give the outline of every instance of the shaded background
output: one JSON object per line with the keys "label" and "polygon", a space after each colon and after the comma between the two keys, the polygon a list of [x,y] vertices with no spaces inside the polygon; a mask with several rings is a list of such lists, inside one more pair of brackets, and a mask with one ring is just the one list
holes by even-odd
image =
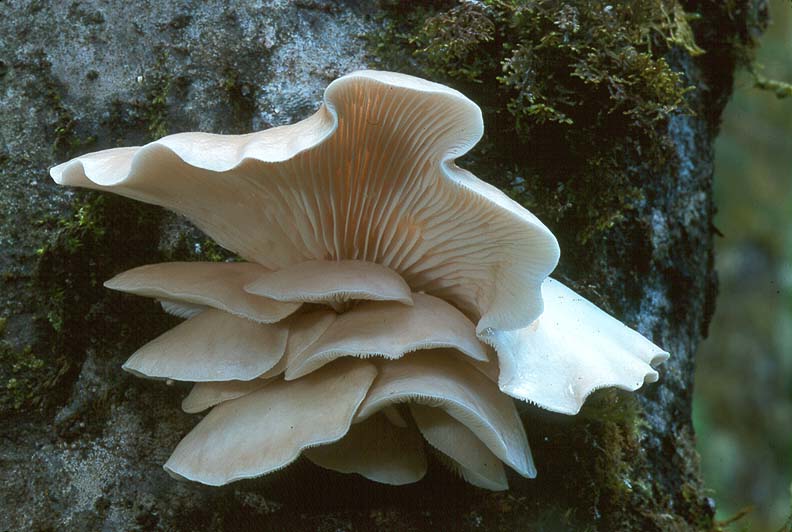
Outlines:
{"label": "shaded background", "polygon": [[[750,513],[728,526],[728,530],[779,531],[792,511],[792,288],[792,98],[778,99],[773,92],[755,89],[751,75],[744,71],[737,77],[734,95],[725,112],[722,131],[716,143],[715,196],[718,213],[714,222],[724,237],[716,239],[716,266],[720,279],[720,291],[709,337],[699,350],[693,415],[704,477],[718,505],[718,519],[729,519],[750,506]],[[755,64],[759,74],[792,83],[792,3],[788,0],[770,1],[771,25],[761,40]]]}

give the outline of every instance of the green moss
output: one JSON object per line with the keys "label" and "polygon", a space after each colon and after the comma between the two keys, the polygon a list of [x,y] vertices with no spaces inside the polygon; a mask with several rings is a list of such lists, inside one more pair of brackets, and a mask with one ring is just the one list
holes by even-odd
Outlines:
{"label": "green moss", "polygon": [[56,383],[58,376],[64,365],[62,360],[47,360],[41,355],[34,354],[30,345],[18,350],[3,338],[7,322],[6,318],[0,318],[0,418],[16,413],[41,407],[44,403],[44,398],[48,390]]}
{"label": "green moss", "polygon": [[205,237],[205,235],[197,230],[178,231],[179,232],[174,242],[168,244],[164,259],[168,261],[200,261],[223,262],[234,262],[242,260],[239,256],[227,250],[219,245],[211,239]]}
{"label": "green moss", "polygon": [[[442,3],[429,7],[406,8],[402,3],[385,5],[388,15],[382,31],[370,37],[372,55],[388,68],[405,71],[454,85],[481,104],[489,131],[469,166],[538,214],[544,220],[566,228],[577,244],[584,244],[622,222],[642,199],[640,172],[625,170],[625,159],[656,166],[665,162],[670,152],[664,124],[674,112],[688,112],[685,97],[689,89],[682,75],[671,68],[663,56],[675,47],[697,56],[703,52],[695,42],[687,13],[675,0],[647,0],[619,3],[591,0],[564,2],[557,0],[486,0],[482,2]],[[501,167],[504,160],[514,161],[518,169]],[[412,59],[405,60],[403,49],[411,50]]]}
{"label": "green moss", "polygon": [[131,100],[113,99],[107,113],[108,118],[101,124],[108,129],[103,134],[108,143],[118,145],[140,144],[158,139],[170,133],[170,111],[173,98],[181,95],[186,81],[184,77],[174,77],[168,66],[168,56],[161,51],[153,64],[146,65],[145,74],[138,77],[137,81],[139,93]]}
{"label": "green moss", "polygon": [[497,14],[482,3],[459,4],[448,10],[434,14],[425,18],[419,32],[406,37],[416,48],[413,54],[426,64],[430,73],[478,82],[482,81],[483,75],[499,67],[497,56],[482,53],[484,49],[489,49],[496,39],[497,26],[494,19]]}
{"label": "green moss", "polygon": [[[159,209],[121,198],[92,192],[80,193],[75,213],[72,217],[56,222],[56,237],[38,251],[39,258],[36,281],[49,322],[56,332],[61,332],[68,321],[84,319],[95,294],[102,289],[102,282],[114,274],[118,263],[128,263],[133,256],[131,246],[137,247],[137,241],[153,239],[157,233],[162,214]],[[116,253],[105,253],[108,249],[123,250]]]}
{"label": "green moss", "polygon": [[46,365],[44,360],[33,353],[29,346],[20,351],[15,350],[6,341],[0,341],[0,365],[3,369],[3,379],[0,383],[2,390],[0,394],[0,415],[22,411],[26,409],[40,407],[43,401],[42,397],[46,390],[53,385],[59,365]]}
{"label": "green moss", "polygon": [[[119,272],[144,263],[160,261],[157,246],[162,215],[161,209],[118,197],[83,191],[76,197],[74,215],[62,220],[44,221],[51,226],[55,236],[40,249],[33,287],[38,299],[42,344],[36,347],[52,364],[61,366],[53,385],[56,389],[47,395],[47,404],[56,404],[68,394],[68,382],[74,379],[89,347],[100,348],[103,343],[114,348],[136,342],[146,330],[151,331],[151,321],[157,316],[150,310],[151,301],[125,300],[124,296],[104,289],[103,282]],[[128,312],[129,316],[119,320],[119,312]]]}
{"label": "green moss", "polygon": [[230,109],[230,116],[227,117],[228,127],[232,133],[247,133],[249,130],[249,126],[255,113],[255,95],[251,83],[246,82],[235,68],[227,67],[224,72],[225,76],[222,89],[226,96]]}
{"label": "green moss", "polygon": [[144,114],[150,139],[155,140],[167,135],[169,133],[167,124],[168,100],[172,87],[173,79],[171,75],[165,70],[166,59],[163,55],[157,63],[148,76],[144,81],[147,85],[145,99],[146,103],[144,111]]}
{"label": "green moss", "polygon": [[[632,499],[642,496],[641,476],[638,471],[639,461],[634,460],[634,455],[639,452],[642,422],[641,409],[635,396],[616,390],[608,389],[596,393],[589,399],[576,420],[573,437],[577,440],[576,448],[590,450],[585,461],[577,468],[572,468],[573,477],[564,480],[564,484],[575,483],[568,493],[567,500],[571,506],[579,511],[588,511],[589,515],[578,516],[584,520],[605,521],[605,529],[609,529],[607,523],[622,523],[635,520],[635,516],[623,515],[626,508],[634,508]],[[556,457],[567,462],[570,457]]]}
{"label": "green moss", "polygon": [[210,239],[205,239],[200,246],[199,252],[206,260],[214,262],[221,262],[239,259],[236,256],[220,246],[214,241]]}
{"label": "green moss", "polygon": [[86,146],[91,145],[96,141],[96,137],[92,135],[82,136],[77,133],[78,122],[64,102],[62,96],[63,88],[52,74],[52,65],[43,52],[33,54],[34,67],[41,73],[40,79],[44,82],[40,88],[53,116],[49,129],[53,136],[52,150],[55,158],[68,158]]}
{"label": "green moss", "polygon": [[792,84],[778,80],[770,79],[758,73],[755,69],[751,68],[751,73],[754,79],[754,86],[759,89],[773,92],[777,98],[781,99],[792,96]]}

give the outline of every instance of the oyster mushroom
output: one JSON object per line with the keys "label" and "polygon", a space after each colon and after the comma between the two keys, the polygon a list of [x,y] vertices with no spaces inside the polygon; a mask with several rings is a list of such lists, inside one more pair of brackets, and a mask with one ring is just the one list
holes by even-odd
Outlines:
{"label": "oyster mushroom", "polygon": [[212,485],[221,485],[239,479],[256,477],[282,468],[296,459],[305,448],[337,441],[347,433],[355,413],[376,374],[374,366],[366,361],[351,359],[340,361],[327,369],[293,382],[280,380],[236,399],[216,406],[178,445],[164,467],[171,475]]}
{"label": "oyster mushroom", "polygon": [[528,443],[510,395],[556,412],[575,414],[591,391],[607,385],[633,390],[658,378],[653,367],[669,354],[548,276],[560,257],[555,237],[538,219],[510,198],[453,163],[481,138],[483,125],[479,108],[459,92],[436,83],[389,72],[361,71],[336,79],[325,91],[324,104],[314,115],[298,123],[246,135],[176,134],[140,147],[118,148],[85,155],[50,169],[56,183],[107,191],[162,206],[188,218],[217,242],[246,260],[242,263],[170,263],[138,267],[108,281],[107,287],[158,299],[167,311],[189,319],[137,351],[124,366],[137,375],[197,382],[182,408],[192,412],[213,408],[177,448],[165,468],[174,475],[216,485],[283,468],[302,451],[318,465],[397,485],[418,480],[426,469],[421,436],[470,483],[493,490],[507,487],[503,463],[527,478],[536,474]]}
{"label": "oyster mushroom", "polygon": [[667,360],[669,354],[555,279],[549,278],[543,283],[545,311],[530,327],[509,331],[494,331],[482,339],[494,347],[498,353],[500,389],[509,395],[532,402],[545,409],[566,414],[576,414],[590,393],[602,387],[615,387],[631,391],[637,390],[646,382],[655,382],[660,376],[652,366]]}
{"label": "oyster mushroom", "polygon": [[105,282],[104,286],[111,289],[158,299],[165,303],[163,307],[175,314],[177,309],[190,309],[193,315],[204,308],[210,307],[262,323],[275,323],[285,318],[300,308],[300,303],[292,301],[285,302],[255,296],[244,291],[244,286],[268,271],[256,263],[171,262],[141,266],[122,273]]}
{"label": "oyster mushroom", "polygon": [[313,116],[301,122],[246,135],[175,134],[138,148],[118,148],[81,156],[50,170],[56,183],[108,191],[168,208],[187,217],[222,246],[271,271],[288,270],[309,260],[325,261],[353,260],[379,264],[399,274],[414,292],[426,292],[451,302],[476,321],[478,330],[516,328],[529,325],[542,311],[540,285],[557,263],[559,252],[555,237],[537,218],[503,193],[452,163],[478,141],[484,131],[480,109],[464,95],[447,87],[406,75],[361,70],[333,81],[325,91],[324,104]]}
{"label": "oyster mushroom", "polygon": [[[378,365],[379,374],[356,415],[356,419],[365,419],[386,406],[396,403],[416,403],[443,410],[450,417],[444,421],[446,426],[454,426],[453,420],[470,431],[500,460],[525,477],[535,477],[536,473],[526,435],[512,399],[499,391],[496,385],[470,365],[462,363],[442,350],[418,352],[397,361],[388,361]],[[449,438],[447,446],[438,444],[444,438],[436,433],[443,431],[438,419],[430,414],[417,417],[418,427],[424,435],[431,433],[430,442],[442,452],[453,456],[454,444]]]}
{"label": "oyster mushroom", "polygon": [[203,311],[143,346],[129,358],[123,368],[139,376],[199,382],[203,381],[248,380],[259,377],[272,368],[280,361],[286,351],[288,328],[284,323],[262,324],[212,309]]}
{"label": "oyster mushroom", "polygon": [[427,473],[427,459],[423,449],[421,434],[412,426],[399,427],[392,424],[384,414],[379,413],[366,420],[352,425],[348,433],[338,442],[306,449],[303,454],[312,462],[322,467],[343,473],[355,473],[371,480],[386,484],[401,485],[417,482]]}
{"label": "oyster mushroom", "polygon": [[[323,467],[345,473],[355,473],[379,482],[398,485],[419,481],[426,473],[426,458],[423,439],[445,457],[445,461],[474,485],[493,490],[507,489],[503,462],[524,476],[534,477],[536,473],[525,433],[512,399],[498,391],[497,386],[471,365],[461,363],[447,350],[416,351],[397,361],[380,361],[373,365],[364,361],[367,367],[376,367],[376,377],[358,382],[353,375],[350,385],[365,396],[356,405],[347,432],[335,439],[311,440],[306,436],[300,448],[308,459]],[[186,411],[196,411],[218,404],[176,450],[167,467],[172,473],[208,484],[216,483],[217,471],[206,464],[237,444],[243,453],[249,444],[248,433],[241,428],[259,416],[264,418],[255,422],[268,427],[268,437],[274,442],[286,438],[299,427],[314,435],[305,424],[315,423],[312,401],[332,401],[328,389],[338,388],[339,402],[346,404],[348,391],[338,376],[346,372],[361,371],[352,359],[339,360],[294,381],[275,378],[246,382],[234,381],[197,384],[182,405]],[[220,463],[225,478],[246,478],[253,475],[246,462]],[[295,458],[278,454],[283,463],[258,462],[256,476],[279,468]],[[394,405],[409,403],[409,414],[399,414],[395,424],[387,413]],[[315,409],[331,417],[332,407],[317,404]],[[291,381],[300,385],[290,388]],[[255,425],[249,428],[255,434]]]}
{"label": "oyster mushroom", "polygon": [[327,303],[343,311],[343,303],[356,299],[383,301],[396,301],[409,305],[413,304],[410,288],[404,280],[395,272],[386,267],[376,263],[354,260],[342,260],[334,261],[314,260],[297,264],[287,269],[264,273],[243,288],[249,293],[288,303],[296,301],[318,303]]}
{"label": "oyster mushroom", "polygon": [[293,379],[304,375],[341,356],[378,356],[390,359],[397,359],[409,352],[418,350],[445,347],[454,348],[475,360],[488,361],[485,347],[476,337],[474,324],[453,306],[438,298],[423,294],[413,294],[414,306],[408,306],[394,302],[366,302],[339,316],[319,339],[287,362],[286,379]]}

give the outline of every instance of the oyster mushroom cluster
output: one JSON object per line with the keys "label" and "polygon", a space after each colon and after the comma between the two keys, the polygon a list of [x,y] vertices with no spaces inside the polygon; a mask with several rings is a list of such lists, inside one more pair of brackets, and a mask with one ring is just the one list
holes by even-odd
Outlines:
{"label": "oyster mushroom cluster", "polygon": [[319,466],[395,485],[417,482],[426,472],[429,451],[474,485],[493,490],[508,488],[504,464],[526,478],[537,474],[514,398],[560,413],[576,414],[589,392],[607,385],[632,390],[659,378],[652,365],[666,359],[667,353],[549,276],[558,261],[559,249],[553,234],[530,212],[453,162],[479,140],[484,129],[480,109],[462,94],[448,87],[402,74],[362,70],[337,79],[326,88],[322,108],[302,122],[245,135],[175,134],[141,147],[118,148],[85,155],[50,170],[56,183],[107,191],[164,207],[184,216],[246,262],[190,262],[147,265],[120,274],[106,283],[109,288],[158,299],[165,310],[187,320],[137,350],[123,368],[142,377],[195,382],[182,407],[187,413],[210,411],[179,444],[164,467],[171,475],[215,486],[284,468],[301,454]]}

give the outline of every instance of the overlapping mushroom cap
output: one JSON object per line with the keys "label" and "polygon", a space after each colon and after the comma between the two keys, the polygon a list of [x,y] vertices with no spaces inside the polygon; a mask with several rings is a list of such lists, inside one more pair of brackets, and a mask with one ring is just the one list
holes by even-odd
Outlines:
{"label": "overlapping mushroom cap", "polygon": [[182,406],[188,412],[213,409],[179,445],[165,467],[174,475],[214,485],[256,476],[284,467],[302,452],[318,465],[392,484],[418,481],[427,469],[423,438],[471,483],[490,489],[505,489],[504,463],[526,477],[536,475],[527,440],[511,396],[557,412],[576,413],[591,390],[609,385],[631,390],[659,377],[651,365],[666,359],[667,353],[548,276],[560,256],[555,237],[536,217],[499,191],[453,163],[482,137],[483,125],[479,108],[459,92],[435,83],[396,73],[361,71],[331,82],[318,113],[297,124],[239,136],[186,133],[166,137],[142,147],[113,149],[82,156],[50,170],[57,183],[109,191],[165,207],[185,216],[246,263],[170,263],[142,266],[106,282],[107,287],[158,299],[166,310],[188,320],[139,349],[123,367],[140,376],[197,382]]}

